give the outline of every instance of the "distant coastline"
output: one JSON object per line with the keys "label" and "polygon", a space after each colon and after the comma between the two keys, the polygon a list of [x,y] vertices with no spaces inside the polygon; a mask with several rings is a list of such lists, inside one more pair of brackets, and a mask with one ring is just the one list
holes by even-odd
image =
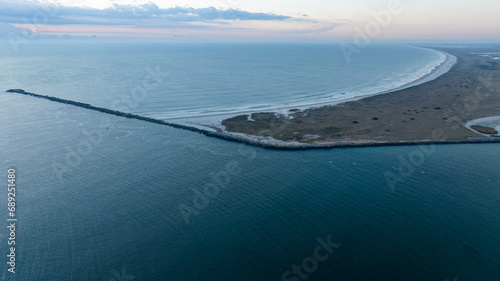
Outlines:
{"label": "distant coastline", "polygon": [[[494,95],[480,95],[476,92],[487,83],[494,85],[494,81],[484,81],[487,76],[500,75],[497,63],[488,56],[476,56],[471,53],[478,48],[448,48],[447,50],[435,50],[446,55],[446,60],[424,77],[394,90],[367,96],[359,96],[352,100],[316,107],[294,109],[287,112],[258,112],[226,118],[221,122],[222,128],[211,125],[224,133],[275,146],[296,146],[325,147],[352,146],[442,143],[460,143],[499,142],[498,137],[488,136],[469,129],[465,124],[470,120],[487,116],[494,116],[500,114],[494,104],[498,103]],[[432,132],[437,129],[445,131],[444,139],[435,139]],[[472,101],[477,104],[476,108],[466,104]],[[496,84],[496,90],[500,92],[500,85]],[[488,85],[490,91],[495,87]],[[453,74],[449,71],[453,68]]]}
{"label": "distant coastline", "polygon": [[[429,48],[422,48],[440,54],[443,58],[440,62],[432,67],[429,72],[417,79],[397,87],[387,90],[349,97],[340,97],[338,98],[306,103],[299,105],[291,105],[272,107],[273,108],[246,110],[223,113],[217,113],[198,115],[186,117],[177,117],[163,119],[198,128],[203,130],[216,131],[251,140],[252,141],[263,141],[244,134],[232,134],[226,131],[223,125],[221,125],[223,121],[243,114],[249,114],[265,112],[274,112],[287,115],[290,113],[290,110],[305,110],[325,106],[331,106],[353,101],[357,101],[365,98],[399,91],[420,85],[434,80],[447,73],[457,62],[457,57],[445,52]],[[280,143],[272,140],[265,140],[267,142]]]}
{"label": "distant coastline", "polygon": [[227,132],[221,124],[223,121],[240,115],[264,112],[274,112],[287,115],[290,111],[295,109],[304,110],[325,106],[331,106],[353,101],[357,101],[365,98],[399,91],[420,85],[434,80],[447,73],[457,62],[457,57],[445,52],[429,48],[421,48],[439,53],[443,58],[440,62],[432,67],[429,72],[417,79],[397,87],[383,91],[373,92],[367,94],[348,97],[341,97],[334,99],[330,99],[306,103],[299,105],[291,105],[279,106],[263,109],[253,109],[230,112],[220,113],[204,114],[200,115],[175,117],[162,119],[163,120],[169,121],[200,129],[214,132],[218,131],[238,137],[246,138],[255,141],[255,139],[244,134],[235,135]]}
{"label": "distant coastline", "polygon": [[209,124],[213,125],[220,122],[225,119],[239,115],[244,114],[260,112],[267,112],[272,111],[286,114],[291,109],[298,109],[302,110],[329,105],[333,105],[359,100],[364,98],[393,92],[417,86],[435,79],[447,73],[457,62],[457,58],[449,53],[429,48],[414,47],[431,51],[439,54],[442,56],[442,60],[428,69],[428,72],[414,80],[408,82],[396,87],[380,91],[373,91],[365,94],[345,97],[339,95],[336,97],[326,98],[316,101],[307,102],[299,104],[279,105],[258,109],[260,108],[240,110],[220,113],[211,113],[187,116],[182,116],[163,118],[163,120],[174,121],[182,123],[186,121],[190,124]]}

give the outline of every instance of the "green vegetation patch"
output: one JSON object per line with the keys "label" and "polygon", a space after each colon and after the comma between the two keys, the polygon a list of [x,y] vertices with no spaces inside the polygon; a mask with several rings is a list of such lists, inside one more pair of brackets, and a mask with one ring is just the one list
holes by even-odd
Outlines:
{"label": "green vegetation patch", "polygon": [[498,131],[493,128],[484,126],[476,125],[472,125],[471,128],[481,133],[486,134],[497,135],[498,133]]}
{"label": "green vegetation patch", "polygon": [[341,128],[332,126],[330,126],[326,128],[325,127],[324,132],[325,134],[332,135],[339,134],[337,133],[341,132]]}

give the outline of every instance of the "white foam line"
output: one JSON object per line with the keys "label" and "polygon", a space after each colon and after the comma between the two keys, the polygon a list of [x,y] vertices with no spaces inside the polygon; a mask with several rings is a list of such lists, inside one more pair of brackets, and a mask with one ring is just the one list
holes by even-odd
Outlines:
{"label": "white foam line", "polygon": [[243,110],[237,110],[226,112],[184,116],[178,116],[159,118],[159,119],[172,121],[177,119],[176,123],[188,123],[192,125],[201,123],[221,128],[220,122],[225,119],[244,114],[273,111],[287,115],[292,113],[289,109],[298,109],[302,110],[329,105],[335,105],[351,101],[356,101],[368,97],[394,92],[413,87],[432,81],[445,74],[456,64],[457,58],[450,54],[432,49],[418,47],[414,47],[432,51],[437,53],[441,56],[439,62],[427,68],[423,71],[421,76],[407,83],[391,89],[387,89],[379,91],[374,91],[363,94],[333,98],[326,100],[312,102],[299,104],[272,106],[264,108],[251,108]]}

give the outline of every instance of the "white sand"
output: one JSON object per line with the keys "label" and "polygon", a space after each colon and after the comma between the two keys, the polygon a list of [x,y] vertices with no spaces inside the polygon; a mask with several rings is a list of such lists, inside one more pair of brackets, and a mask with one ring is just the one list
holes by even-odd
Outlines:
{"label": "white sand", "polygon": [[171,122],[199,128],[199,129],[215,131],[215,127],[225,132],[225,128],[221,125],[222,121],[229,118],[244,114],[249,114],[259,112],[275,112],[286,115],[291,114],[290,109],[298,109],[302,110],[329,105],[335,105],[351,101],[359,100],[368,97],[384,94],[401,90],[417,86],[434,80],[448,72],[457,62],[457,58],[450,54],[435,50],[431,50],[440,53],[443,57],[443,61],[432,69],[431,72],[414,81],[396,88],[379,92],[373,92],[368,94],[348,97],[338,97],[328,100],[313,102],[299,106],[280,106],[272,108],[268,108],[261,110],[248,110],[235,112],[211,114],[209,115],[188,117],[176,118],[168,118],[163,120]]}

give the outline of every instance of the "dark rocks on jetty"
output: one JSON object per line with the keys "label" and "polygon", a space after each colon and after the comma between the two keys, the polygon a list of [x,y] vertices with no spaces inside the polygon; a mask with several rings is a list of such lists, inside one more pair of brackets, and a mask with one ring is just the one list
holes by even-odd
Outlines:
{"label": "dark rocks on jetty", "polygon": [[91,104],[78,102],[45,95],[34,94],[21,89],[10,89],[5,92],[14,93],[35,97],[84,108],[121,117],[140,120],[195,132],[209,137],[213,137],[229,141],[241,143],[263,148],[277,150],[300,150],[323,149],[327,149],[345,147],[360,147],[383,146],[402,146],[428,144],[449,144],[472,143],[500,143],[500,138],[473,138],[466,140],[427,141],[384,142],[362,143],[340,143],[318,144],[270,144],[244,138],[232,136],[227,134],[220,133],[183,125],[168,122],[161,120],[118,111],[100,107],[92,106]]}

